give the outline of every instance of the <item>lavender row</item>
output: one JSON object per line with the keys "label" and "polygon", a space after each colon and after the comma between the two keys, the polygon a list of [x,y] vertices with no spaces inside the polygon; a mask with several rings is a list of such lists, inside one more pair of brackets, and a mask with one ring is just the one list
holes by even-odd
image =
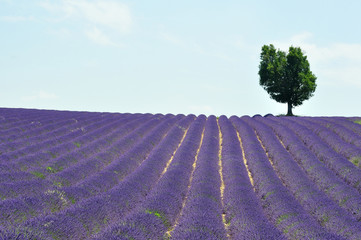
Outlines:
{"label": "lavender row", "polygon": [[183,210],[177,224],[171,234],[171,239],[227,239],[225,227],[222,221],[222,208],[220,192],[221,181],[218,164],[219,140],[219,134],[217,122],[215,116],[209,116],[205,126],[203,141],[198,155],[195,169],[193,173],[192,181]]}
{"label": "lavender row", "polygon": [[[89,178],[82,182],[80,182],[81,186],[76,186],[61,188],[54,188],[38,194],[33,197],[21,197],[0,202],[0,210],[3,214],[0,222],[7,222],[9,223],[20,222],[40,214],[48,214],[68,207],[78,201],[91,197],[96,193],[102,192],[110,188],[118,183],[117,177],[113,177],[115,173],[104,169],[102,174],[98,174]],[[144,137],[144,139],[121,157],[118,161],[120,166],[124,166],[127,161],[131,161],[135,165],[139,162],[143,161],[152,149],[153,148],[153,144],[159,142],[163,135],[166,133],[170,126],[177,119],[170,119],[170,116],[164,118],[161,124]],[[159,121],[157,118],[145,125],[150,127]],[[134,135],[145,134],[139,131],[135,131]],[[132,141],[129,137],[127,140]],[[128,171],[133,170],[128,168]],[[21,211],[16,210],[21,208]]]}
{"label": "lavender row", "polygon": [[0,145],[0,151],[3,153],[16,150],[22,147],[28,146],[28,145],[36,143],[43,141],[49,140],[49,138],[55,138],[53,137],[59,138],[59,136],[64,135],[69,132],[84,128],[87,122],[92,122],[98,118],[94,118],[96,117],[90,118],[85,117],[76,119],[74,118],[70,119],[66,119],[53,123],[30,130],[32,131],[27,131],[17,135],[18,139],[10,142],[4,143]]}
{"label": "lavender row", "polygon": [[[64,111],[44,110],[31,109],[13,108],[0,108],[0,116],[5,117],[5,119],[10,118],[23,119],[27,119],[31,120],[38,117],[38,116],[55,115],[62,115],[65,113],[72,114],[76,113],[72,111]],[[61,114],[58,113],[62,112],[61,113]]]}
{"label": "lavender row", "polygon": [[[109,171],[113,171],[107,167],[118,159],[126,152],[133,147],[136,143],[142,139],[141,136],[146,134],[152,130],[160,121],[159,119],[154,119],[144,122],[147,119],[140,119],[135,122],[130,122],[130,124],[126,124],[123,128],[127,130],[126,135],[111,142],[111,145],[105,147],[98,153],[89,158],[84,158],[76,164],[56,174],[51,174],[48,178],[56,184],[62,186],[69,186],[81,181],[81,184],[84,184],[84,181],[91,181],[92,177],[92,174],[97,173],[95,182],[100,177],[97,175],[103,175],[106,171],[108,177],[110,176]],[[94,147],[98,147],[99,142],[97,140]],[[101,142],[107,143],[108,139]],[[139,122],[144,124],[139,126]],[[102,187],[104,191],[106,188]]]}
{"label": "lavender row", "polygon": [[353,121],[358,121],[351,118],[339,117],[328,118],[324,117],[326,118],[321,118],[331,122],[336,123],[343,126],[357,134],[360,138],[361,136],[361,124],[356,124],[358,123]]}
{"label": "lavender row", "polygon": [[248,173],[243,161],[243,155],[237,135],[236,131],[230,121],[224,116],[219,117],[219,123],[222,134],[222,159],[224,182],[225,186],[224,193],[225,219],[228,226],[229,234],[231,239],[284,239],[280,231],[277,230],[269,221],[263,211],[261,203],[254,191],[248,175]]}
{"label": "lavender row", "polygon": [[[125,120],[118,122],[116,120],[112,120],[110,123],[106,120],[102,120],[91,124],[84,130],[70,133],[63,137],[60,144],[55,144],[59,142],[55,139],[51,139],[45,143],[43,143],[37,146],[33,146],[33,151],[39,150],[38,152],[32,154],[28,154],[24,156],[17,159],[12,159],[13,155],[7,155],[4,160],[8,160],[0,167],[0,171],[2,167],[6,171],[27,171],[29,167],[39,167],[43,165],[48,161],[57,162],[62,162],[66,158],[70,158],[74,160],[71,156],[71,151],[76,152],[82,155],[86,152],[81,150],[85,147],[81,145],[95,140],[102,135],[102,130],[106,130],[103,134],[110,132],[118,126],[120,126],[126,122]],[[43,151],[40,150],[45,148],[47,149]],[[58,158],[62,158],[61,160]]]}
{"label": "lavender row", "polygon": [[[116,142],[123,138],[128,134],[138,127],[140,124],[149,120],[151,116],[145,116],[141,118],[129,119],[117,122],[115,125],[109,125],[108,127],[102,128],[93,133],[89,135],[84,135],[80,137],[74,139],[71,145],[74,148],[67,153],[51,160],[47,162],[47,167],[33,168],[29,168],[28,171],[45,171],[44,174],[50,173],[54,173],[54,171],[49,171],[49,167],[52,170],[62,169],[66,169],[73,165],[75,159],[75,164],[80,164],[96,154],[107,151]],[[54,174],[49,174],[52,176]]]}
{"label": "lavender row", "polygon": [[361,197],[357,190],[348,185],[336,176],[337,175],[329,169],[321,162],[317,158],[290,129],[283,126],[283,124],[276,123],[269,118],[265,119],[260,118],[256,118],[273,128],[275,132],[279,137],[285,146],[299,165],[298,170],[302,169],[318,188],[325,192],[331,199],[341,207],[345,209],[358,220],[361,220]]}
{"label": "lavender row", "polygon": [[40,129],[48,130],[44,126],[48,124],[48,127],[52,123],[56,123],[64,120],[68,120],[72,118],[85,119],[91,116],[91,117],[100,115],[96,113],[92,113],[80,114],[76,112],[70,112],[66,114],[60,111],[29,111],[35,113],[35,117],[31,117],[28,111],[15,109],[16,112],[21,115],[21,119],[17,118],[10,118],[8,111],[4,111],[4,109],[0,109],[0,114],[3,121],[0,121],[0,142],[7,144],[12,142],[18,140],[22,141],[29,138],[32,136],[40,135],[39,134]]}
{"label": "lavender row", "polygon": [[[3,142],[13,142],[17,140],[22,140],[27,139],[31,137],[39,135],[42,133],[46,133],[60,122],[69,121],[76,122],[80,121],[84,119],[89,119],[99,117],[99,115],[94,115],[90,117],[86,115],[79,115],[75,113],[69,116],[65,115],[57,116],[57,117],[49,115],[45,115],[36,119],[32,120],[27,120],[29,119],[24,120],[24,124],[17,124],[14,129],[14,130],[18,129],[17,133],[4,135],[4,131],[1,135],[3,137],[1,138]],[[27,132],[26,129],[30,129]],[[11,129],[8,130],[11,131]],[[108,116],[111,117],[113,116]]]}
{"label": "lavender row", "polygon": [[355,147],[361,148],[361,140],[360,136],[347,128],[337,123],[328,121],[328,120],[320,118],[314,118],[310,119],[310,117],[308,120],[318,123],[326,127],[335,133],[345,141],[351,144],[357,146]]}
{"label": "lavender row", "polygon": [[0,112],[0,130],[1,132],[8,129],[14,127],[12,126],[17,126],[18,124],[27,123],[30,121],[22,119],[21,119],[17,117],[8,116],[1,114],[1,110]]}
{"label": "lavender row", "polygon": [[[309,129],[304,126],[297,123],[298,122],[291,121],[286,118],[276,118],[272,117],[271,119],[278,122],[283,125],[287,126],[289,130],[294,132],[311,151],[315,154],[316,158],[330,169],[336,173],[338,177],[345,181],[348,184],[358,190],[359,193],[361,193],[361,170],[356,167],[343,156],[333,150],[332,148],[319,138],[319,136]],[[319,171],[313,168],[307,171]],[[339,190],[335,189],[336,193]],[[338,179],[334,179],[332,182]],[[330,189],[333,190],[333,188]]]}
{"label": "lavender row", "polygon": [[[337,179],[334,173],[323,166],[296,137],[291,135],[288,130],[279,125],[272,126],[278,135],[283,137],[284,143],[291,153],[285,149],[271,128],[258,121],[271,123],[260,117],[254,119],[244,118],[247,123],[251,124],[256,131],[270,158],[276,171],[282,180],[284,184],[292,193],[305,210],[314,216],[320,224],[330,232],[351,239],[359,239],[361,236],[360,225],[356,219],[352,216],[352,212],[359,211],[361,206],[357,191],[351,187],[345,190],[343,185],[347,185]],[[330,183],[335,183],[340,185],[341,193],[334,193],[330,195],[344,201],[342,205],[344,209],[327,197],[326,193],[319,190],[319,188],[325,191],[329,185],[328,181],[337,180]],[[319,167],[314,171],[310,170],[313,174],[306,175],[306,171],[302,171],[302,168],[295,162],[291,154],[294,154],[297,161],[303,168],[308,169],[314,167]],[[349,215],[345,209],[351,211]],[[356,193],[356,196],[351,194]]]}
{"label": "lavender row", "polygon": [[[49,139],[44,142],[32,144],[32,145],[17,149],[15,151],[5,154],[1,155],[2,162],[5,163],[8,161],[16,161],[17,158],[22,157],[36,153],[46,153],[50,152],[51,153],[49,150],[45,151],[41,151],[42,149],[52,147],[50,148],[55,148],[56,145],[60,145],[62,141],[68,141],[74,139],[74,138],[85,134],[85,132],[86,132],[84,127],[88,130],[92,130],[93,128],[93,131],[101,126],[102,122],[98,121],[91,121],[89,123],[76,131],[72,131],[63,136],[59,140],[57,137],[53,137]],[[106,119],[102,121],[106,122]]]}
{"label": "lavender row", "polygon": [[295,199],[289,191],[283,184],[276,174],[265,152],[260,144],[254,131],[246,122],[238,118],[232,116],[230,119],[233,124],[239,133],[249,169],[254,181],[254,185],[257,196],[261,201],[263,208],[271,222],[289,239],[341,239],[339,237],[329,233],[323,228],[318,223],[310,214],[306,212],[303,208]]}
{"label": "lavender row", "polygon": [[201,137],[206,119],[206,116],[200,116],[191,124],[183,141],[175,153],[173,159],[166,172],[164,172],[157,184],[151,191],[142,204],[124,218],[112,225],[108,227],[100,234],[94,236],[95,239],[110,239],[118,237],[125,237],[137,239],[161,239],[167,236],[166,232],[170,230],[175,224],[180,212],[187,193],[194,162],[195,162],[197,151],[199,149]]}
{"label": "lavender row", "polygon": [[[55,137],[39,144],[34,144],[18,150],[7,154],[3,154],[2,157],[5,159],[14,161],[17,157],[25,156],[42,151],[43,149],[51,147],[50,149],[47,149],[47,151],[54,155],[59,155],[68,150],[73,149],[80,146],[80,145],[95,139],[102,134],[102,132],[106,133],[125,123],[127,119],[124,119],[119,121],[116,119],[106,118],[100,121],[96,121],[87,126],[82,128],[81,131],[73,132],[70,133],[65,136],[58,138]],[[70,140],[74,141],[69,143]],[[78,134],[78,138],[75,138]]]}
{"label": "lavender row", "polygon": [[1,128],[0,129],[1,139],[0,137],[0,142],[4,142],[19,138],[16,135],[17,133],[22,134],[24,131],[38,128],[42,126],[42,123],[50,123],[54,121],[54,117],[47,115],[43,115],[45,116],[39,116],[35,119],[31,120],[26,118],[20,119],[8,118],[0,124]]}
{"label": "lavender row", "polygon": [[144,162],[130,175],[116,186],[104,194],[100,194],[91,198],[73,205],[68,209],[53,215],[49,215],[33,219],[25,224],[25,227],[37,229],[38,232],[43,232],[49,235],[53,238],[72,239],[81,239],[99,231],[105,226],[115,222],[143,201],[146,195],[154,185],[161,174],[168,160],[176,149],[184,134],[185,130],[193,120],[193,116],[189,116],[182,119],[173,126],[165,138],[155,148]]}
{"label": "lavender row", "polygon": [[[135,146],[118,158],[113,161],[99,172],[79,182],[73,186],[62,188],[67,194],[69,196],[77,201],[83,198],[87,198],[107,191],[123,180],[140,166],[145,159],[154,151],[154,147],[158,145],[163,139],[174,122],[183,118],[180,114],[176,117],[171,119],[167,118],[162,123],[158,125],[143,137],[143,139],[139,139]],[[136,132],[129,137],[135,137],[133,136],[140,133]],[[150,127],[153,128],[152,124]]]}
{"label": "lavender row", "polygon": [[[116,144],[112,143],[113,147],[112,149],[108,138],[102,137],[105,138],[92,143],[90,147],[94,149],[98,149],[100,152],[95,154],[92,158],[83,157],[79,152],[77,157],[75,154],[68,154],[68,157],[60,158],[61,160],[57,159],[53,164],[48,164],[48,167],[44,168],[36,169],[31,172],[36,174],[39,178],[32,180],[22,178],[22,176],[26,177],[29,176],[25,174],[23,175],[18,173],[14,175],[20,178],[17,182],[5,183],[1,183],[0,186],[5,186],[0,189],[0,195],[3,198],[7,198],[25,195],[30,196],[39,194],[47,189],[51,188],[55,185],[60,187],[66,184],[69,185],[74,183],[94,173],[98,170],[102,169],[104,165],[108,164],[115,158],[120,156],[112,156],[111,152],[107,153],[105,152],[111,150],[115,153],[114,151],[125,151],[129,145],[124,140]],[[140,122],[146,119],[140,119],[135,121],[131,121],[115,131],[119,135],[117,139],[122,138],[124,134],[128,133],[138,126]],[[79,158],[81,160],[67,168],[67,159],[70,155],[75,158]],[[32,188],[27,187],[28,184],[33,184]],[[131,141],[128,137],[127,142]],[[6,174],[11,176],[11,173]]]}
{"label": "lavender row", "polygon": [[29,121],[25,120],[24,121],[18,122],[17,123],[15,126],[0,131],[0,141],[1,145],[14,141],[15,140],[20,138],[18,138],[19,134],[20,136],[24,134],[24,132],[31,131],[29,130],[38,129],[41,125],[40,126],[39,122],[33,122],[29,123]]}
{"label": "lavender row", "polygon": [[323,126],[319,124],[313,122],[304,118],[300,119],[292,118],[293,121],[295,121],[300,124],[307,127],[313,131],[324,141],[329,145],[337,152],[346,157],[349,161],[353,162],[359,166],[361,162],[361,149],[351,144],[346,142],[340,138],[337,134]]}
{"label": "lavender row", "polygon": [[[32,144],[35,139],[36,142],[40,138],[47,140],[51,135],[50,136],[51,132],[48,136],[43,136],[47,134],[41,134],[41,132],[40,127],[32,130],[34,130],[40,133],[35,136],[31,137],[30,136],[26,134],[31,131],[26,132],[21,134],[19,133],[16,135],[23,135],[21,138],[13,141],[9,141],[8,139],[4,140],[5,142],[0,144],[0,149],[1,153],[5,153],[13,151],[26,146]],[[63,129],[67,129],[69,125],[70,126],[75,125],[75,121],[67,119],[67,120],[57,122],[52,124],[52,127],[56,128],[57,127]],[[4,135],[1,135],[3,140],[5,138]]]}
{"label": "lavender row", "polygon": [[75,116],[87,116],[102,115],[105,113],[98,112],[86,112],[72,111],[50,110],[25,109],[9,108],[0,108],[0,116],[4,117],[6,119],[10,118],[17,119],[33,121],[45,117],[50,116],[54,118],[72,117]]}
{"label": "lavender row", "polygon": [[[66,129],[64,134],[57,135],[51,132],[47,139],[43,141],[36,139],[32,139],[32,144],[29,146],[21,146],[24,144],[20,143],[18,147],[17,144],[19,143],[14,143],[11,147],[15,148],[13,152],[10,152],[2,155],[2,161],[5,165],[8,162],[14,163],[23,157],[24,158],[32,157],[33,153],[42,154],[48,154],[52,157],[56,157],[55,153],[41,149],[48,148],[53,148],[57,145],[59,145],[65,141],[68,141],[77,137],[84,135],[87,129],[96,123],[98,119],[92,120],[83,121],[83,124],[79,126],[72,129],[67,129],[67,127],[62,127]],[[24,171],[27,169],[23,169]]]}
{"label": "lavender row", "polygon": [[2,142],[12,142],[18,140],[23,140],[23,138],[27,136],[28,137],[33,136],[37,133],[39,134],[46,131],[48,127],[52,127],[56,123],[69,121],[69,119],[67,118],[55,119],[53,117],[49,116],[45,116],[43,117],[38,119],[34,121],[25,120],[21,123],[17,123],[13,128],[9,128],[5,131],[1,131],[1,138]]}

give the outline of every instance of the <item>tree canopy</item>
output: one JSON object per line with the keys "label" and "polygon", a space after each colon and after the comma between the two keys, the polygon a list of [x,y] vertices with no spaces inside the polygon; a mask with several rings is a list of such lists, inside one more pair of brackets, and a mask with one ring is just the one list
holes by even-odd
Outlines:
{"label": "tree canopy", "polygon": [[309,99],[313,94],[316,88],[316,76],[310,71],[310,67],[307,58],[299,47],[290,46],[288,54],[280,49],[276,50],[274,46],[271,44],[262,46],[261,59],[259,67],[260,85],[269,93],[270,97],[278,102],[288,104],[288,108],[287,115],[293,116],[292,109],[293,107],[301,105],[303,101]]}

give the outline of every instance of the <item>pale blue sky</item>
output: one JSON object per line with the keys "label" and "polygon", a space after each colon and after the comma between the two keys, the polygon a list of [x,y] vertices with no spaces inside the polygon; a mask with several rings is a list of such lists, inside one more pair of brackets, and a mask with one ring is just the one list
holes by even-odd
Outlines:
{"label": "pale blue sky", "polygon": [[180,1],[160,0],[135,0],[129,1],[101,0],[0,0],[0,107],[14,107],[48,109],[122,112],[203,114],[228,115],[280,114],[286,112],[286,104],[280,104],[271,99],[259,84],[258,68],[261,46],[270,43],[285,51],[291,44],[302,48],[308,57],[312,71],[318,78],[315,96],[293,110],[295,114],[314,116],[361,116],[361,23],[361,1],[294,1],[184,0]]}

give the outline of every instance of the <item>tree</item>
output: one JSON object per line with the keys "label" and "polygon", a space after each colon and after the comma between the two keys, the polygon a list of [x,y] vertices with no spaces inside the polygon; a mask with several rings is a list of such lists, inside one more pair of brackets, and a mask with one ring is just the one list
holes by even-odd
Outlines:
{"label": "tree", "polygon": [[274,46],[271,43],[269,46],[265,45],[262,48],[260,66],[259,64],[260,85],[269,93],[271,98],[281,103],[287,103],[288,107],[287,116],[293,116],[292,109],[293,107],[301,105],[303,101],[309,99],[313,94],[316,88],[316,76],[310,71],[310,67],[307,58],[299,47],[290,46],[288,54],[280,50],[276,50]]}

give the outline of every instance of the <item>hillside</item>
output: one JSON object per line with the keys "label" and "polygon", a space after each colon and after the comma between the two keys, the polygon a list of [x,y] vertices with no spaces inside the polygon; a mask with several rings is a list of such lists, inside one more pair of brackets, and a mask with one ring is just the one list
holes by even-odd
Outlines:
{"label": "hillside", "polygon": [[331,117],[302,117],[246,116],[240,117],[179,115],[79,112],[0,108],[0,239],[106,239],[361,239],[361,125],[356,123],[361,118]]}

